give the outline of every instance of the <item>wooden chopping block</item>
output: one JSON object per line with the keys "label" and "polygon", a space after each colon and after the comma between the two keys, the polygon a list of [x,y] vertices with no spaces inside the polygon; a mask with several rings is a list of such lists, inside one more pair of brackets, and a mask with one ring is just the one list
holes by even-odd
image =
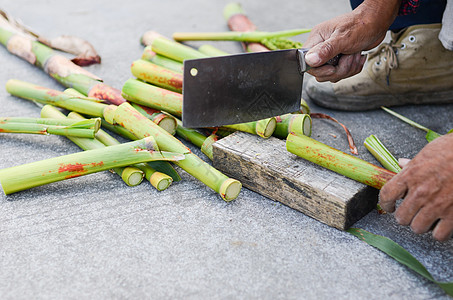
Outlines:
{"label": "wooden chopping block", "polygon": [[213,164],[217,169],[242,182],[245,187],[271,199],[282,203],[332,227],[345,230],[376,207],[378,190],[355,181],[303,159],[291,153],[286,150],[285,141],[272,137],[266,139],[243,132],[237,132],[219,140],[213,144]]}

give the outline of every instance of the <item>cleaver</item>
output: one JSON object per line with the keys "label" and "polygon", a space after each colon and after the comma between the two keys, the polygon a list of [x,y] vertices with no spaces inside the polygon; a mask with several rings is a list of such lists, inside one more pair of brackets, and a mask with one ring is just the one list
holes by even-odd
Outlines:
{"label": "cleaver", "polygon": [[[240,54],[189,60],[184,60],[183,87],[183,103],[182,118],[183,126],[189,128],[214,127],[243,123],[254,121],[299,111],[302,94],[303,74],[310,68],[305,62],[305,55],[309,49],[290,49],[264,52]],[[335,66],[338,62],[339,55],[327,63]]]}

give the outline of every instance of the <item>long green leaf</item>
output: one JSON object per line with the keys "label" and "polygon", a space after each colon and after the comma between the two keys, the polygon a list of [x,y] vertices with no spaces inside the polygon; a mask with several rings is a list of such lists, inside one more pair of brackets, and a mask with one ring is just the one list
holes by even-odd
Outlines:
{"label": "long green leaf", "polygon": [[414,257],[410,253],[397,243],[386,237],[374,234],[362,229],[358,228],[351,228],[347,230],[347,231],[361,240],[376,248],[380,250],[425,278],[435,283],[445,291],[448,295],[453,296],[453,282],[442,282],[436,281],[427,269]]}

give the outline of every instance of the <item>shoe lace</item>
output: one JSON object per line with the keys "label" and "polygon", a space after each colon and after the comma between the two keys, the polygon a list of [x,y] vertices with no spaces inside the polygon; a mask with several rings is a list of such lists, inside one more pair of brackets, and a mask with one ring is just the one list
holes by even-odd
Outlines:
{"label": "shoe lace", "polygon": [[389,85],[389,79],[391,70],[398,68],[398,56],[397,58],[398,49],[403,49],[404,45],[402,44],[397,44],[392,40],[388,43],[384,43],[380,44],[376,50],[369,53],[369,60],[375,57],[379,57],[379,63],[383,62],[385,63],[384,67],[387,81],[387,85]]}

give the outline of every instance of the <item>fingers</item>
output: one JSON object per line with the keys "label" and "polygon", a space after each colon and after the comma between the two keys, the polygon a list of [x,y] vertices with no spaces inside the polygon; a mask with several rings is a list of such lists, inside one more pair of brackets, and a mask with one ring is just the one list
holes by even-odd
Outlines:
{"label": "fingers", "polygon": [[401,174],[403,173],[399,173],[384,185],[380,191],[379,196],[379,203],[382,208],[383,209],[388,212],[395,212],[395,205],[396,201],[403,198],[407,192],[407,186],[403,180]]}
{"label": "fingers", "polygon": [[450,239],[452,237],[453,233],[453,220],[445,219],[441,219],[433,231],[433,234],[434,238],[440,241],[446,241]]}
{"label": "fingers", "polygon": [[327,81],[336,82],[340,80],[357,74],[361,71],[366,60],[366,56],[359,53],[349,55],[344,55],[341,57],[337,66],[325,65],[320,67],[309,69],[308,73],[316,77],[319,82]]}

